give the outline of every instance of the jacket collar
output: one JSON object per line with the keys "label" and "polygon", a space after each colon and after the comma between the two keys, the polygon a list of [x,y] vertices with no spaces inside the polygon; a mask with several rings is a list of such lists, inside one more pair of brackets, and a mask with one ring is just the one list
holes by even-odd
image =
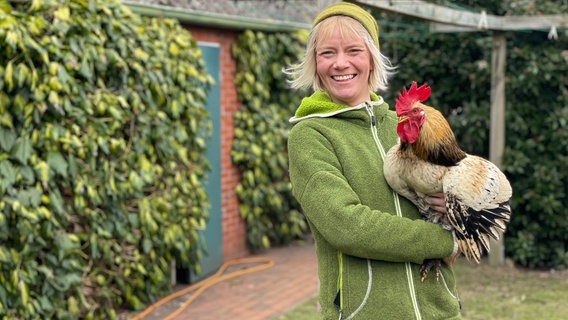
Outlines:
{"label": "jacket collar", "polygon": [[[334,103],[326,92],[318,91],[310,96],[303,99],[294,116],[289,119],[289,123],[296,123],[302,120],[313,118],[328,118],[346,112],[365,108],[365,102],[355,106],[348,106]],[[384,103],[383,98],[372,92],[370,92],[371,98],[370,104],[373,106],[377,106]]]}

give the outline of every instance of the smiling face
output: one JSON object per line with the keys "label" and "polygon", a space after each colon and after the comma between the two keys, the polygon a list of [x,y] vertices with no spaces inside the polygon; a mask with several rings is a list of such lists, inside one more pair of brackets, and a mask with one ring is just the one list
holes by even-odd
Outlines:
{"label": "smiling face", "polygon": [[[371,55],[363,39],[350,27],[343,23],[335,24],[328,24],[329,32],[323,33],[316,46],[316,71],[321,83],[330,96],[333,102],[350,106],[354,106],[366,101],[370,100],[369,77],[372,68]],[[351,19],[354,23],[358,23],[355,20]],[[340,17],[344,19],[350,19],[346,17]]]}

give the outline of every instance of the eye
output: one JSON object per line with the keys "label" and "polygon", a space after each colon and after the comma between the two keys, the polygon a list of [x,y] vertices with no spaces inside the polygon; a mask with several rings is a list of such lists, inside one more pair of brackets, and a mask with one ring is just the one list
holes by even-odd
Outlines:
{"label": "eye", "polygon": [[360,53],[364,51],[362,48],[358,48],[358,47],[356,48],[352,48],[348,50],[348,53],[351,54],[355,55],[356,54]]}
{"label": "eye", "polygon": [[335,53],[331,50],[322,50],[317,53],[319,57],[320,56],[330,56],[334,54]]}

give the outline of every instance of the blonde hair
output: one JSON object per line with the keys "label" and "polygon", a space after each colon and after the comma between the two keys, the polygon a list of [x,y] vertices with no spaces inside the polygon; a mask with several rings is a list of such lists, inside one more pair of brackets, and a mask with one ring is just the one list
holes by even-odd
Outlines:
{"label": "blonde hair", "polygon": [[328,37],[337,29],[342,37],[356,37],[362,39],[371,54],[372,66],[368,82],[370,91],[386,90],[388,86],[388,80],[395,70],[388,58],[382,54],[370,35],[363,25],[356,20],[346,16],[337,15],[326,18],[315,26],[312,30],[308,38],[306,49],[303,59],[297,64],[293,64],[286,68],[283,72],[289,76],[288,82],[293,89],[307,89],[311,88],[316,91],[320,90],[325,91],[323,84],[316,71],[316,50],[319,42]]}

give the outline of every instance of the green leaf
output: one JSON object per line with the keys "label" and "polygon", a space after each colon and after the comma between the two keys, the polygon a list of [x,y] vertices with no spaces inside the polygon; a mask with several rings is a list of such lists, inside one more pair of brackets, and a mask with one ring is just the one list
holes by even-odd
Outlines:
{"label": "green leaf", "polygon": [[85,59],[84,58],[80,65],[78,72],[89,81],[91,81],[93,77],[93,75],[89,64],[87,60]]}
{"label": "green leaf", "polygon": [[153,246],[152,245],[152,241],[150,239],[146,238],[144,238],[144,240],[142,242],[142,251],[144,254],[148,254],[151,250]]}
{"label": "green leaf", "polygon": [[35,177],[34,170],[29,166],[22,166],[21,168],[20,166],[19,172],[22,178],[23,183],[27,185],[31,185],[35,183]]}
{"label": "green leaf", "polygon": [[29,139],[22,139],[17,142],[16,142],[11,151],[11,154],[13,158],[22,164],[27,164],[28,161],[32,153],[32,145]]}
{"label": "green leaf", "polygon": [[0,245],[0,262],[8,264],[10,261],[10,255],[8,251],[4,245]]}
{"label": "green leaf", "polygon": [[54,238],[54,242],[55,248],[57,251],[59,260],[62,260],[64,256],[68,255],[71,251],[75,250],[78,247],[76,243],[71,240],[68,234],[63,234],[63,233]]}
{"label": "green leaf", "polygon": [[60,152],[49,152],[47,155],[47,162],[50,168],[65,178],[67,178],[68,169],[68,165],[64,158],[63,157]]}
{"label": "green leaf", "polygon": [[10,14],[11,11],[11,7],[6,0],[0,0],[0,10],[4,12],[6,14]]}
{"label": "green leaf", "polygon": [[62,21],[68,21],[70,17],[70,12],[69,7],[64,7],[60,8],[53,13],[55,17],[56,18]]}
{"label": "green leaf", "polygon": [[17,198],[21,203],[21,204],[25,206],[36,207],[40,204],[40,196],[41,194],[39,190],[35,188],[30,188],[32,189],[20,190],[21,191],[17,194]]}
{"label": "green leaf", "polygon": [[0,128],[0,136],[1,134],[0,143],[0,147],[3,151],[8,152],[11,150],[16,140],[16,135],[14,131],[9,129],[4,128]]}
{"label": "green leaf", "polygon": [[0,160],[0,178],[1,176],[3,182],[7,184],[4,186],[7,186],[12,184],[16,181],[16,177],[17,171],[16,169],[10,161],[6,160],[2,160],[1,162]]}
{"label": "green leaf", "polygon": [[60,195],[55,193],[51,193],[49,196],[50,202],[52,206],[56,213],[61,214],[64,212],[63,203]]}
{"label": "green leaf", "polygon": [[[70,177],[73,178],[77,177],[78,173],[78,170],[76,158],[72,155],[69,155],[68,158],[68,163],[69,168],[68,172],[70,173]],[[66,171],[67,173],[67,170]]]}

